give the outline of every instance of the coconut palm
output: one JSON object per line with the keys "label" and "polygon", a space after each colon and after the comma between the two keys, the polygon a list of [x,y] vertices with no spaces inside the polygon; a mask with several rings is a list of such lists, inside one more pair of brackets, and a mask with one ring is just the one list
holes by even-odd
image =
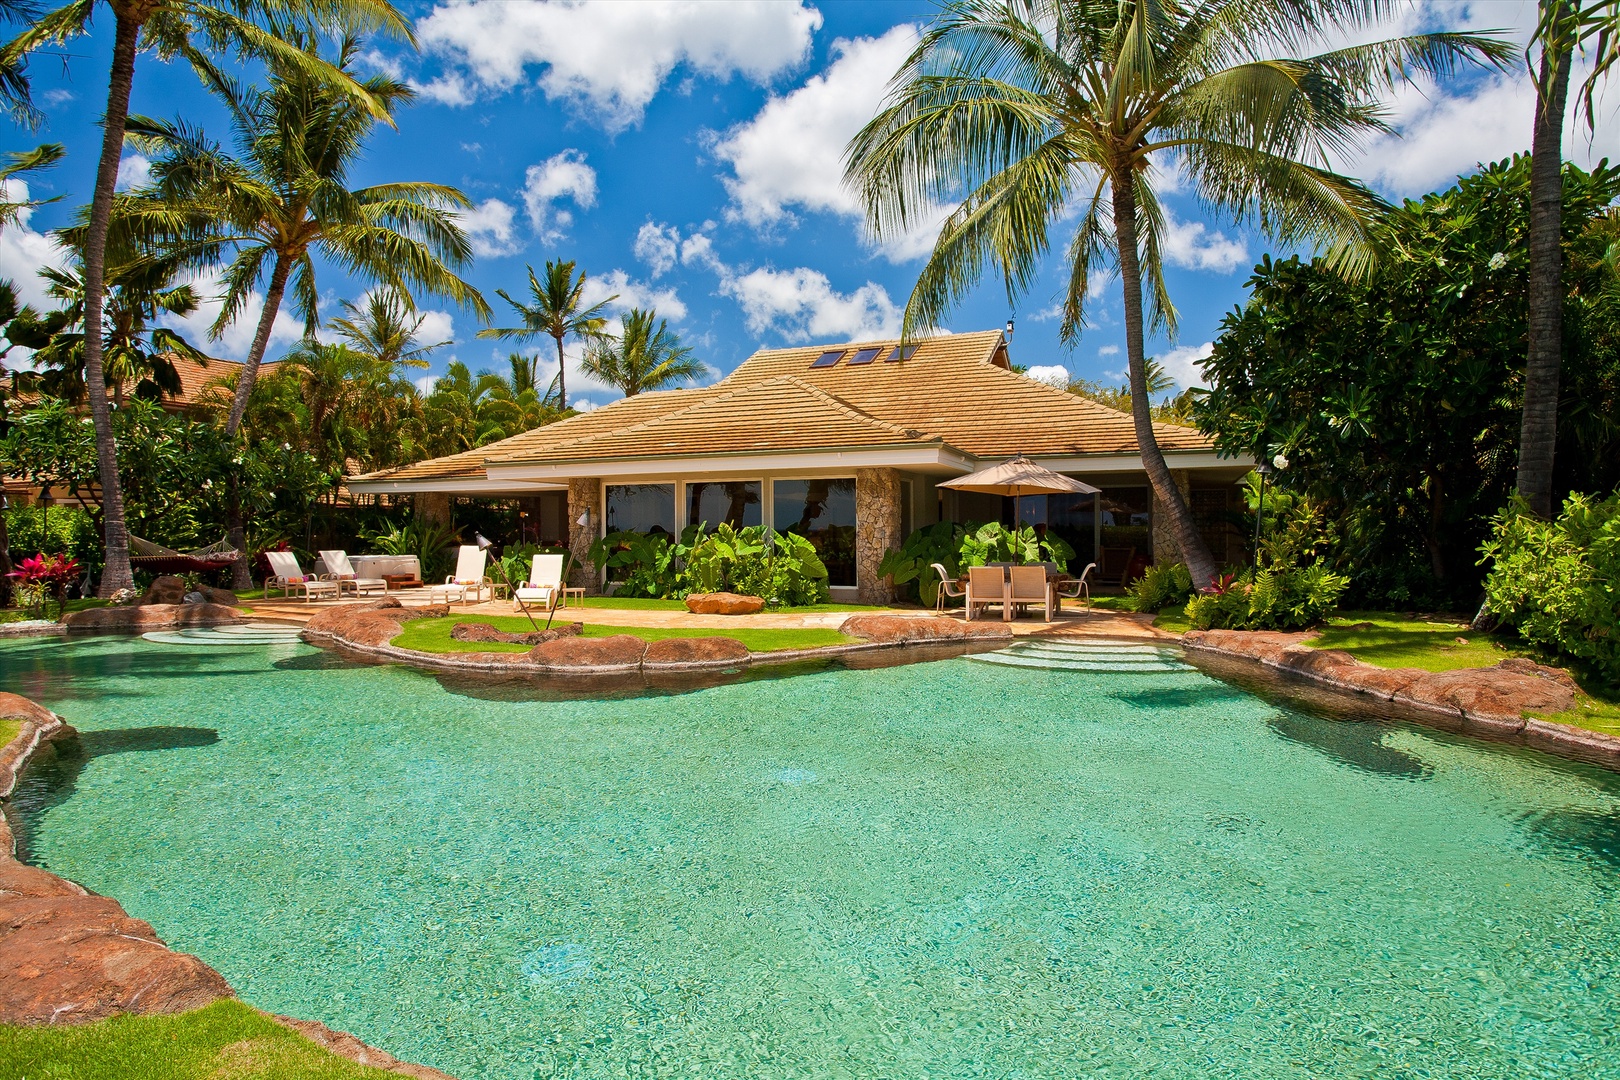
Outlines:
{"label": "coconut palm", "polygon": [[[155,50],[163,60],[184,56],[208,82],[220,77],[206,53],[228,51],[296,68],[381,118],[383,111],[349,75],[285,40],[291,27],[303,26],[324,31],[380,30],[415,44],[408,22],[387,0],[107,0],[115,25],[103,133],[84,245],[85,322],[88,399],[96,436],[106,554],[100,590],[104,597],[133,584],[110,414],[102,369],[102,324],[107,246],[118,167],[122,156],[137,52],[143,47]],[[0,47],[0,74],[16,72],[10,91],[13,98],[29,51],[87,33],[97,6],[95,0],[73,0],[35,19],[22,34]]]}
{"label": "coconut palm", "polygon": [[615,387],[628,397],[644,391],[656,390],[702,377],[707,372],[705,366],[691,356],[691,349],[680,345],[678,338],[652,310],[632,309],[622,315],[620,331],[617,335],[601,335],[589,345],[581,369],[604,384]]}
{"label": "coconut palm", "polygon": [[369,293],[361,304],[343,300],[344,316],[331,320],[330,327],[356,352],[388,366],[424,369],[431,365],[427,355],[434,350],[454,343],[450,340],[421,345],[418,335],[427,316],[417,315],[408,297],[389,289],[378,289]]}
{"label": "coconut palm", "polygon": [[[602,313],[607,304],[618,298],[616,294],[588,307],[584,307],[583,294],[588,275],[582,272],[575,276],[575,261],[547,261],[544,281],[537,277],[532,267],[528,267],[528,280],[531,304],[521,303],[502,290],[496,292],[521,316],[522,326],[484,329],[479,332],[479,337],[501,339],[529,340],[548,335],[555,340],[558,360],[558,408],[567,410],[564,343],[568,337],[583,338],[588,341],[600,333],[605,323]],[[537,381],[537,372],[531,371],[530,383]]]}
{"label": "coconut palm", "polygon": [[1507,62],[1506,46],[1481,35],[1425,34],[1303,55],[1314,40],[1363,30],[1395,7],[1385,0],[965,0],[945,6],[896,75],[883,108],[846,148],[846,181],[858,194],[876,239],[896,238],[929,223],[939,205],[954,205],[905,308],[905,336],[937,324],[993,265],[1014,297],[1033,284],[1056,227],[1078,209],[1079,222],[1065,254],[1069,273],[1061,334],[1067,344],[1079,338],[1088,283],[1105,258],[1114,261],[1121,279],[1135,429],[1146,471],[1196,582],[1211,582],[1216,566],[1154,438],[1145,368],[1144,330],[1175,331],[1175,313],[1164,281],[1161,244],[1166,228],[1154,166],[1173,156],[1188,187],[1201,202],[1288,245],[1321,243],[1347,271],[1368,265],[1367,220],[1383,204],[1371,191],[1323,164],[1369,135],[1388,132],[1377,94],[1410,75],[1445,76],[1465,62]]}

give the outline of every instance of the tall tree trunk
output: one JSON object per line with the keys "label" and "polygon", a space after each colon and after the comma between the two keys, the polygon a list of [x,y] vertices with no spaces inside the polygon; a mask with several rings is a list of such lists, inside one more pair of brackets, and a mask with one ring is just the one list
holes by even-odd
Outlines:
{"label": "tall tree trunk", "polygon": [[559,389],[559,411],[565,411],[567,407],[565,365],[566,363],[562,335],[557,335],[556,340],[559,365],[558,385]]}
{"label": "tall tree trunk", "polygon": [[[1564,290],[1562,284],[1561,213],[1562,206],[1561,145],[1571,64],[1569,38],[1559,27],[1544,41],[1537,88],[1538,101],[1533,130],[1529,219],[1528,352],[1524,384],[1520,450],[1516,479],[1517,490],[1535,515],[1547,520],[1553,514],[1553,485],[1561,361]],[[1544,0],[1561,5],[1565,0]]]}
{"label": "tall tree trunk", "polygon": [[[225,430],[227,440],[233,443],[239,431],[284,293],[291,267],[291,259],[284,253],[278,253],[272,272],[266,297],[254,339],[240,372]],[[232,589],[241,590],[252,588],[251,567],[247,547],[240,478],[234,466],[228,481],[227,525],[229,542],[241,555],[232,566]]]}
{"label": "tall tree trunk", "polygon": [[1132,417],[1143,463],[1153,490],[1169,515],[1171,527],[1183,559],[1197,588],[1206,589],[1214,583],[1217,569],[1212,554],[1197,529],[1191,513],[1166,464],[1152,428],[1151,403],[1145,375],[1144,326],[1135,200],[1129,172],[1123,169],[1112,176],[1112,202],[1120,272],[1123,288]]}
{"label": "tall tree trunk", "polygon": [[120,13],[116,17],[115,39],[104,125],[104,133],[83,257],[85,298],[84,339],[86,393],[94,427],[103,513],[105,561],[99,592],[102,598],[134,585],[118,474],[116,446],[104,372],[102,334],[106,246],[112,203],[125,134],[140,24]]}

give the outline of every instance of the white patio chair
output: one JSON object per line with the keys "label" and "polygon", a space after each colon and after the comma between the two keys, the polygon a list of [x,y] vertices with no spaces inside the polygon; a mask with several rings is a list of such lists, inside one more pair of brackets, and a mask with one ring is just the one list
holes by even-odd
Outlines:
{"label": "white patio chair", "polygon": [[430,590],[430,600],[449,603],[462,602],[477,602],[493,598],[493,585],[485,574],[487,552],[474,545],[464,545],[459,548],[455,573],[447,577],[444,584],[432,586]]}
{"label": "white patio chair", "polygon": [[964,597],[966,593],[966,587],[957,579],[952,577],[946,568],[942,563],[935,562],[931,564],[932,569],[938,574],[940,582],[936,600],[936,611],[943,614],[946,604],[946,600]]}
{"label": "white patio chair", "polygon": [[1007,587],[1005,570],[1001,567],[969,567],[966,592],[966,620],[971,621],[990,604],[1002,605],[1004,616],[1010,609],[1007,599]]}
{"label": "white patio chair", "polygon": [[514,611],[526,605],[538,606],[548,611],[556,607],[563,594],[562,580],[564,556],[558,553],[533,555],[529,578],[518,585],[514,593]]}
{"label": "white patio chair", "polygon": [[1010,568],[1010,577],[1006,602],[1003,606],[1004,618],[1010,621],[1015,611],[1021,607],[1038,604],[1043,608],[1045,621],[1052,622],[1054,600],[1053,591],[1049,586],[1046,569],[1041,564],[1014,566]]}
{"label": "white patio chair", "polygon": [[1092,602],[1089,588],[1092,572],[1097,569],[1097,564],[1093,562],[1087,565],[1078,577],[1057,583],[1054,590],[1060,608],[1062,599],[1084,599],[1087,611],[1091,610]]}
{"label": "white patio chair", "polygon": [[357,596],[369,593],[386,593],[388,589],[387,581],[379,577],[360,578],[344,550],[323,550],[318,553],[327,572],[326,579],[336,581],[340,595],[346,590],[352,592]]}
{"label": "white patio chair", "polygon": [[297,561],[296,555],[289,551],[269,551],[264,553],[271,568],[271,574],[265,579],[265,599],[269,599],[272,588],[280,589],[284,596],[290,597],[296,593],[302,593],[307,603],[317,598],[337,599],[342,593],[337,582],[322,580],[312,575],[304,574]]}

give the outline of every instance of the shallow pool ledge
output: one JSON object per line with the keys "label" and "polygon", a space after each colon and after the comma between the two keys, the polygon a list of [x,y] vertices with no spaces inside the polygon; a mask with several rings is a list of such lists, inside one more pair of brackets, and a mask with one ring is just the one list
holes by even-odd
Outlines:
{"label": "shallow pool ledge", "polygon": [[[94,894],[75,883],[15,859],[15,836],[0,812],[0,1024],[26,1026],[88,1023],[123,1013],[146,1015],[184,1013],[235,994],[224,977],[197,957],[171,951],[147,922],[130,917],[116,900]],[[22,696],[0,692],[0,719],[19,721],[21,730],[0,749],[0,805],[8,801],[23,771],[41,748],[78,735],[61,717]],[[400,1060],[318,1022],[271,1016],[329,1051],[357,1062],[421,1080],[455,1080],[446,1073]]]}
{"label": "shallow pool ledge", "polygon": [[1185,649],[1254,662],[1342,690],[1384,701],[1433,717],[1437,725],[1460,733],[1500,740],[1620,770],[1620,738],[1562,723],[1526,717],[1526,713],[1559,713],[1574,707],[1577,686],[1566,672],[1521,658],[1506,659],[1491,667],[1432,672],[1414,668],[1391,669],[1366,664],[1345,651],[1316,649],[1305,643],[1316,636],[1311,632],[1287,633],[1252,631],[1194,630],[1182,635]]}

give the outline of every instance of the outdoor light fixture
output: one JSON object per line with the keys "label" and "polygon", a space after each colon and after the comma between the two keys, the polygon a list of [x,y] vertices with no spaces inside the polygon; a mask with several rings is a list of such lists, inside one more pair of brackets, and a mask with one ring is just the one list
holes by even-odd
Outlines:
{"label": "outdoor light fixture", "polygon": [[1015,327],[1015,322],[1013,318],[1009,318],[1006,323],[1005,330],[1006,335],[1010,340],[1013,336]]}
{"label": "outdoor light fixture", "polygon": [[[497,569],[510,594],[531,623],[532,626],[537,632],[540,628],[530,612],[517,590],[513,588],[505,571],[503,561],[497,557],[494,561]],[[478,550],[488,552],[493,545],[491,541],[480,532],[475,531],[474,542]]]}
{"label": "outdoor light fixture", "polygon": [[1276,465],[1261,459],[1255,467],[1261,478],[1257,510],[1254,543],[1254,557],[1256,570],[1260,565],[1260,542],[1264,503],[1266,479],[1275,471],[1285,467],[1288,461],[1280,452],[1273,459]]}

